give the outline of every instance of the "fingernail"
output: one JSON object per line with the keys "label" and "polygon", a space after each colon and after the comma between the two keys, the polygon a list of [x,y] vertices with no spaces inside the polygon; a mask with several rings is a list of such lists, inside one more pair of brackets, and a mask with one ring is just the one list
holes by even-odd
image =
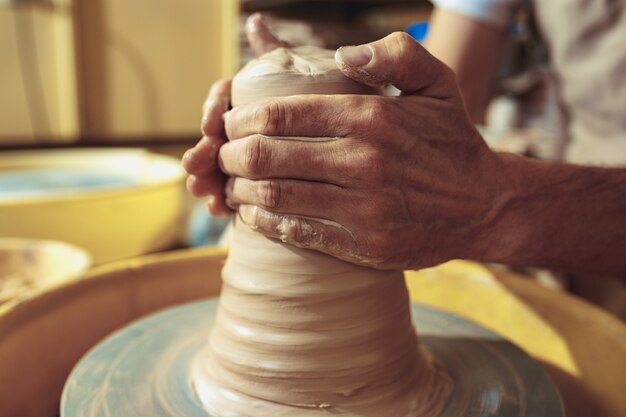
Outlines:
{"label": "fingernail", "polygon": [[259,13],[254,13],[248,17],[246,23],[247,27],[250,32],[254,32],[258,31],[258,27],[259,23],[265,24],[265,17]]}
{"label": "fingernail", "polygon": [[256,214],[256,206],[250,205],[240,205],[239,208],[239,213],[243,221],[249,226],[254,226]]}
{"label": "fingernail", "polygon": [[225,187],[225,193],[227,196],[232,195],[232,194],[234,190],[234,184],[235,178],[231,177],[227,180]]}
{"label": "fingernail", "polygon": [[367,65],[371,60],[373,56],[373,51],[369,45],[361,45],[359,46],[351,46],[341,47],[338,51],[342,61],[349,66],[355,67],[359,67]]}
{"label": "fingernail", "polygon": [[185,184],[188,191],[191,192],[192,192],[193,186],[194,181],[195,183],[195,176],[193,175],[189,175],[186,179],[186,180]]}
{"label": "fingernail", "polygon": [[193,149],[188,149],[183,155],[181,159],[181,162],[183,166],[184,166],[192,161],[195,155]]}

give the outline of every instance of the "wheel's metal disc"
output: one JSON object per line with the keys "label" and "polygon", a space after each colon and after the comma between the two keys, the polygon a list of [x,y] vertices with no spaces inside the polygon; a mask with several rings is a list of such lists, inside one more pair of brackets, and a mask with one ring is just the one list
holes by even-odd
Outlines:
{"label": "wheel's metal disc", "polygon": [[[199,350],[205,347],[210,328],[214,319],[218,300],[212,299],[169,309],[136,322],[117,332],[90,351],[79,363],[70,375],[62,396],[61,417],[106,417],[113,416],[136,417],[208,417],[192,390],[188,370],[191,362]],[[421,343],[429,348],[445,364],[455,383],[454,393],[439,417],[562,417],[564,413],[558,391],[540,365],[520,350],[497,335],[473,323],[448,313],[413,304],[413,318],[418,327]]]}

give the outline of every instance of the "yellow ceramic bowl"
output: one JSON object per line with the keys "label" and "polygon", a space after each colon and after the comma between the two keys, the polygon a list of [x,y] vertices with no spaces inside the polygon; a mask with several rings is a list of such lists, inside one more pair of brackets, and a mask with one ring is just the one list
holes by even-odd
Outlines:
{"label": "yellow ceramic bowl", "polygon": [[75,246],[60,242],[53,241],[0,238],[0,304],[4,302],[17,297],[29,290],[36,288],[42,288],[65,281],[72,280],[78,278],[88,270],[91,265],[91,256],[84,250]]}
{"label": "yellow ceramic bowl", "polygon": [[85,248],[92,254],[95,263],[130,257],[171,247],[179,238],[183,219],[185,195],[184,188],[184,174],[177,159],[137,149],[90,149],[86,150],[53,150],[4,152],[0,153],[0,236],[60,240]]}

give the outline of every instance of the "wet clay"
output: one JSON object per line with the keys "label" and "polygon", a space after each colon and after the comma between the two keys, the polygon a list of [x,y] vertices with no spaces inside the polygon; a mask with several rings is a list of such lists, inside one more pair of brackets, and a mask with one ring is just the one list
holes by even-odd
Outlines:
{"label": "wet clay", "polygon": [[[445,370],[429,352],[420,348],[411,319],[409,299],[402,271],[380,271],[347,263],[321,253],[294,247],[251,230],[240,219],[236,219],[229,255],[223,270],[223,287],[216,320],[211,333],[208,347],[196,357],[191,367],[191,383],[196,394],[209,413],[214,417],[273,416],[293,416],[430,417],[439,414],[452,390],[452,383]],[[233,80],[232,95],[233,107],[265,98],[299,94],[377,94],[379,90],[356,83],[342,75],[333,61],[333,52],[313,47],[301,47],[290,49],[277,49],[248,64]]]}
{"label": "wet clay", "polygon": [[382,90],[358,83],[344,76],[338,68],[334,60],[334,52],[313,46],[303,46],[294,48],[278,48],[247,64],[235,77],[232,84],[231,99],[233,106],[241,105],[268,98],[304,94],[380,94]]}

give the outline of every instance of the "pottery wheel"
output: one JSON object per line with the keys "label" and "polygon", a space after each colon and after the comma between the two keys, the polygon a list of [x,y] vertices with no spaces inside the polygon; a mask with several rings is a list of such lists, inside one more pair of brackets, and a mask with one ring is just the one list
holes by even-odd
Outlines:
{"label": "pottery wheel", "polygon": [[[141,416],[162,417],[205,417],[209,416],[196,396],[190,382],[189,369],[193,361],[206,344],[207,333],[214,321],[218,300],[212,299],[207,301],[192,303],[151,315],[116,332],[94,348],[80,361],[71,374],[63,392],[61,407],[61,417],[105,417],[114,416],[137,417]],[[439,417],[558,417],[564,414],[558,391],[541,366],[518,348],[492,332],[459,317],[439,310],[412,304],[413,321],[419,324],[420,342],[429,348],[446,366],[455,383],[454,392]]]}

